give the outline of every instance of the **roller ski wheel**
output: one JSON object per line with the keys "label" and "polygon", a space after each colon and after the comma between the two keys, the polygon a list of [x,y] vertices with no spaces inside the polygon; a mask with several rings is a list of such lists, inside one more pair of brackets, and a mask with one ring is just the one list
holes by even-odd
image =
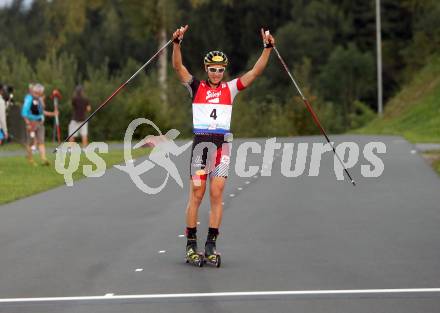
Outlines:
{"label": "roller ski wheel", "polygon": [[191,256],[187,256],[186,259],[185,258],[187,265],[188,263],[198,267],[203,267],[204,263],[204,258],[202,254],[198,254],[198,253],[196,254]]}
{"label": "roller ski wheel", "polygon": [[186,263],[188,263],[194,265],[198,267],[203,267],[204,263],[204,261],[203,254],[197,252],[197,245],[195,244],[191,244],[187,246],[186,251],[186,258],[185,256]]}
{"label": "roller ski wheel", "polygon": [[221,266],[221,256],[216,250],[216,246],[215,241],[209,241],[205,244],[205,248],[204,263],[207,264],[212,265],[218,268]]}
{"label": "roller ski wheel", "polygon": [[221,255],[219,254],[212,254],[214,255],[206,256],[204,258],[204,263],[207,264],[212,265],[218,268],[221,266]]}

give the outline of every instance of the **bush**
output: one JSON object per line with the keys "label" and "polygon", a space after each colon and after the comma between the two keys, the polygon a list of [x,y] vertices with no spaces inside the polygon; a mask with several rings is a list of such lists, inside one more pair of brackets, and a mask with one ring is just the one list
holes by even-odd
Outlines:
{"label": "bush", "polygon": [[362,99],[369,96],[374,90],[374,62],[371,54],[362,52],[354,45],[349,45],[348,48],[338,47],[332,52],[328,62],[323,68],[323,70],[319,77],[320,85],[320,92],[326,100],[330,101],[337,104],[337,113],[341,115],[344,124],[347,130],[350,124],[349,116],[352,115],[355,109],[353,105],[357,99]]}
{"label": "bush", "polygon": [[350,124],[350,128],[352,129],[356,129],[364,126],[370,122],[376,117],[376,113],[367,105],[364,103],[360,101],[356,100],[353,105],[354,109],[354,110],[349,116]]}

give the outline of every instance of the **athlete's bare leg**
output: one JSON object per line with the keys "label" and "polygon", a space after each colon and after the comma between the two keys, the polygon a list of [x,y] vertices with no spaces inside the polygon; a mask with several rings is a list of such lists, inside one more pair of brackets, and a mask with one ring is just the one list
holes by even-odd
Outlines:
{"label": "athlete's bare leg", "polygon": [[192,228],[197,227],[198,213],[198,209],[203,199],[204,194],[206,189],[206,180],[199,180],[196,182],[190,179],[190,190],[189,199],[186,211],[186,219],[187,227]]}
{"label": "athlete's bare leg", "polygon": [[222,201],[223,203],[223,192],[226,180],[226,178],[222,177],[212,177],[210,181],[210,198],[211,206],[209,224],[209,228],[219,228],[222,220],[223,206]]}

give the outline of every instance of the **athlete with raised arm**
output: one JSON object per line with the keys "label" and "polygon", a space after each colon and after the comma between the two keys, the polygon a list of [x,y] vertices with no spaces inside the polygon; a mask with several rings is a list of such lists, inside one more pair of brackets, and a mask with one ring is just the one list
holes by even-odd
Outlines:
{"label": "athlete with raised arm", "polygon": [[[190,74],[182,62],[181,43],[185,33],[189,29],[187,25],[176,30],[173,34],[173,52],[172,59],[173,67],[179,79],[188,89],[192,99],[193,127],[194,136],[191,159],[190,193],[186,213],[186,234],[187,238],[186,253],[187,261],[199,266],[203,266],[203,260],[220,267],[220,257],[216,250],[216,240],[219,234],[219,228],[221,224],[223,208],[222,201],[225,182],[228,175],[230,146],[231,139],[230,126],[233,100],[238,93],[252,84],[255,79],[263,73],[269,59],[270,54],[275,43],[273,36],[261,29],[261,35],[264,46],[263,52],[251,70],[239,77],[227,82],[223,82],[224,73],[228,64],[228,57],[222,51],[212,51],[206,54],[204,61],[205,70],[207,74],[207,80],[199,80]],[[197,250],[197,228],[198,210],[206,190],[206,182],[208,175],[210,180],[210,202],[211,206],[208,233],[205,245],[204,258]]]}

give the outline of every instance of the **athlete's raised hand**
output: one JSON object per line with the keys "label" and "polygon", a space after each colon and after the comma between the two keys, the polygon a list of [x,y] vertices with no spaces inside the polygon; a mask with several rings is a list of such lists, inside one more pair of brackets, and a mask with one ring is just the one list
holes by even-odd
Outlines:
{"label": "athlete's raised hand", "polygon": [[186,83],[190,81],[192,77],[192,76],[185,67],[182,62],[182,58],[180,48],[180,44],[183,39],[185,33],[188,29],[188,25],[184,25],[186,26],[182,26],[176,30],[173,34],[173,43],[174,41],[173,48],[172,61],[173,67],[177,74],[181,82]]}
{"label": "athlete's raised hand", "polygon": [[269,30],[265,31],[263,30],[265,29],[261,28],[261,35],[263,42],[264,47],[266,48],[270,48],[274,46],[275,46],[275,38],[270,34]]}
{"label": "athlete's raised hand", "polygon": [[173,40],[179,40],[179,41],[183,40],[184,34],[187,30],[188,29],[188,25],[184,25],[186,26],[182,26],[176,30],[173,34]]}
{"label": "athlete's raised hand", "polygon": [[263,41],[264,47],[263,51],[260,57],[255,64],[254,67],[242,76],[240,78],[242,84],[246,87],[250,86],[256,78],[262,74],[266,66],[273,47],[275,44],[275,40],[268,30],[266,31],[261,27],[261,36]]}

